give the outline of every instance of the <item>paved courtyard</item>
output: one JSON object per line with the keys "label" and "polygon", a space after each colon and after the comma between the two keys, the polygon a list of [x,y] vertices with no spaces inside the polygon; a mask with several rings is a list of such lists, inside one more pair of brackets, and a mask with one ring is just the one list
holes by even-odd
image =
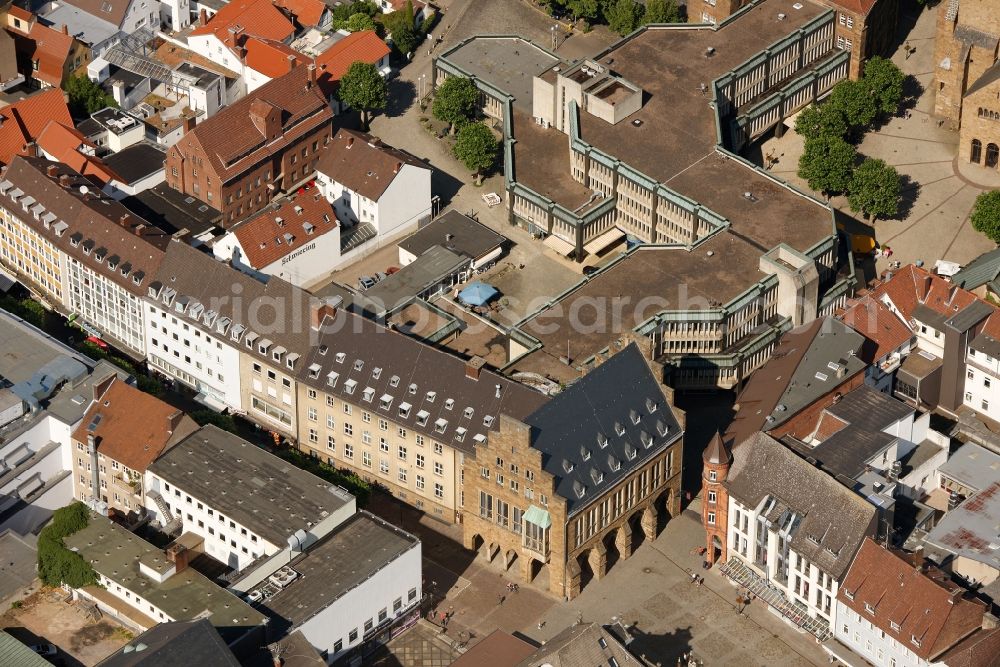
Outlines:
{"label": "paved courtyard", "polygon": [[[933,79],[933,44],[936,14],[942,8],[940,3],[918,14],[901,14],[899,26],[900,34],[916,51],[907,59],[901,45],[891,58],[903,71],[918,81],[920,95],[908,114],[894,117],[876,131],[868,132],[858,149],[862,155],[882,159],[896,168],[904,179],[903,198],[899,219],[875,221],[874,232],[878,244],[893,248],[892,260],[900,260],[904,264],[921,260],[929,267],[939,258],[965,263],[996,246],[970,226],[969,215],[975,198],[984,190],[1000,186],[996,172],[971,165],[958,165],[956,161],[958,134],[932,117],[934,102]],[[774,173],[804,189],[809,189],[795,173],[804,142],[791,130],[782,139],[771,139],[764,143],[762,152],[772,152],[779,157]],[[853,217],[845,197],[835,197],[831,204]],[[887,269],[889,260],[881,259],[877,264],[879,271]]]}

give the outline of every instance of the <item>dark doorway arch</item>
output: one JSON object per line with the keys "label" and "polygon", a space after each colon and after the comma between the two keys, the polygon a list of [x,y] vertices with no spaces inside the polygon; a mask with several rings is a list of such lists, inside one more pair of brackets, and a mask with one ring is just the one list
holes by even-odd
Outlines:
{"label": "dark doorway arch", "polygon": [[994,143],[988,144],[986,150],[985,163],[985,167],[996,168],[1000,159],[1000,148]]}
{"label": "dark doorway arch", "polygon": [[978,164],[981,162],[982,156],[982,145],[981,141],[977,139],[972,139],[971,145],[970,162]]}

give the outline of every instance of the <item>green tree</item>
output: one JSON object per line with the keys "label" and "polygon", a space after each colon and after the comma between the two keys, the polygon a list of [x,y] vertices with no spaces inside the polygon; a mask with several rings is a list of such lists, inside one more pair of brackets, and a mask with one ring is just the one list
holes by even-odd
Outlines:
{"label": "green tree", "polygon": [[399,53],[404,56],[413,52],[422,40],[424,35],[418,33],[415,27],[415,16],[412,4],[409,0],[404,8],[391,13],[384,18],[384,23],[391,36],[392,42]]}
{"label": "green tree", "polygon": [[807,107],[800,112],[795,123],[795,131],[806,140],[824,137],[832,137],[841,138],[845,137],[849,128],[846,120],[840,110],[829,104],[814,104]]}
{"label": "green tree", "polygon": [[1000,243],[1000,189],[980,194],[976,200],[972,211],[971,220],[974,229],[984,234],[994,242]]}
{"label": "green tree", "polygon": [[848,188],[848,201],[853,211],[866,215],[870,223],[878,217],[890,218],[896,215],[898,211],[901,183],[897,170],[880,159],[867,158],[855,170]]}
{"label": "green tree", "polygon": [[628,35],[641,25],[643,14],[643,6],[632,0],[607,0],[603,10],[603,16],[610,29],[623,36]]}
{"label": "green tree", "polygon": [[598,16],[599,8],[597,0],[566,0],[565,6],[575,19],[583,19],[589,23],[593,23]]}
{"label": "green tree", "polygon": [[864,66],[862,81],[870,96],[876,100],[879,112],[886,114],[895,114],[903,98],[903,88],[905,76],[898,66],[888,59],[879,56],[875,56],[868,60]]}
{"label": "green tree", "polygon": [[349,106],[359,111],[361,115],[362,128],[367,131],[370,121],[371,112],[385,108],[387,101],[387,84],[374,65],[359,61],[353,63],[341,78],[339,90],[340,99]]}
{"label": "green tree", "polygon": [[641,24],[680,23],[684,20],[682,13],[675,0],[647,0],[645,12]]}
{"label": "green tree", "polygon": [[475,113],[479,93],[471,79],[464,77],[450,76],[436,90],[432,108],[432,113],[436,119],[449,123],[450,132],[454,134],[456,126],[472,119]]}
{"label": "green tree", "polygon": [[222,430],[239,435],[238,430],[235,420],[232,415],[219,413],[209,409],[200,409],[189,412],[189,416],[200,426],[211,424]]}
{"label": "green tree", "polygon": [[496,158],[499,146],[493,132],[485,125],[481,123],[469,123],[462,126],[458,133],[453,151],[456,158],[460,160],[473,174],[477,185],[481,184],[483,172],[492,166]]}
{"label": "green tree", "polygon": [[78,554],[66,548],[62,539],[86,527],[89,521],[89,510],[83,503],[75,502],[55,511],[50,522],[39,534],[37,546],[37,567],[39,577],[46,586],[58,586],[64,583],[75,588],[97,584],[97,577],[92,567]]}
{"label": "green tree", "polygon": [[73,117],[84,117],[106,107],[119,107],[113,97],[105,93],[103,89],[84,75],[69,77],[64,85],[69,99],[68,103]]}
{"label": "green tree", "polygon": [[860,81],[844,80],[835,85],[827,103],[842,114],[848,124],[852,128],[865,128],[870,126],[876,117],[879,111],[878,101],[871,94],[866,84]]}
{"label": "green tree", "polygon": [[351,15],[344,26],[346,30],[353,33],[368,30],[376,30],[376,25],[373,19],[368,14],[359,12]]}
{"label": "green tree", "polygon": [[806,140],[803,153],[800,157],[798,173],[800,177],[806,180],[811,188],[819,191],[826,195],[847,191],[857,157],[856,149],[840,137],[822,136]]}

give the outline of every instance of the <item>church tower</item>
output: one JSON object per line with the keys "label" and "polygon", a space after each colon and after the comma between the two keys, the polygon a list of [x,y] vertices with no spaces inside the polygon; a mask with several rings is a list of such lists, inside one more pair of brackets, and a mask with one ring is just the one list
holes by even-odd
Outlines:
{"label": "church tower", "polygon": [[732,461],[731,454],[718,431],[705,450],[703,457],[703,476],[702,521],[706,536],[706,554],[705,559],[711,566],[717,562],[722,563],[726,562],[727,537],[728,493],[724,486]]}

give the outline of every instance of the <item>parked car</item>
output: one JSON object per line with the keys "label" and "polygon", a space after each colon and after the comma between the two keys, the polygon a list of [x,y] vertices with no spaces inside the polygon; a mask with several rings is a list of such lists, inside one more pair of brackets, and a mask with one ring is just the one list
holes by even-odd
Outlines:
{"label": "parked car", "polygon": [[86,338],[85,341],[93,344],[104,350],[108,349],[108,346],[106,342],[95,336],[91,335]]}
{"label": "parked car", "polygon": [[370,276],[361,276],[358,281],[358,288],[363,291],[368,289],[372,287],[376,284],[376,280]]}
{"label": "parked car", "polygon": [[58,651],[57,647],[50,643],[42,643],[44,644],[33,645],[28,647],[37,654],[43,656],[53,656],[57,655]]}
{"label": "parked car", "polygon": [[374,277],[375,281],[379,282],[387,277],[387,274],[383,272],[377,272]]}
{"label": "parked car", "polygon": [[385,272],[387,276],[392,275],[400,270],[400,268],[396,266],[388,266]]}

